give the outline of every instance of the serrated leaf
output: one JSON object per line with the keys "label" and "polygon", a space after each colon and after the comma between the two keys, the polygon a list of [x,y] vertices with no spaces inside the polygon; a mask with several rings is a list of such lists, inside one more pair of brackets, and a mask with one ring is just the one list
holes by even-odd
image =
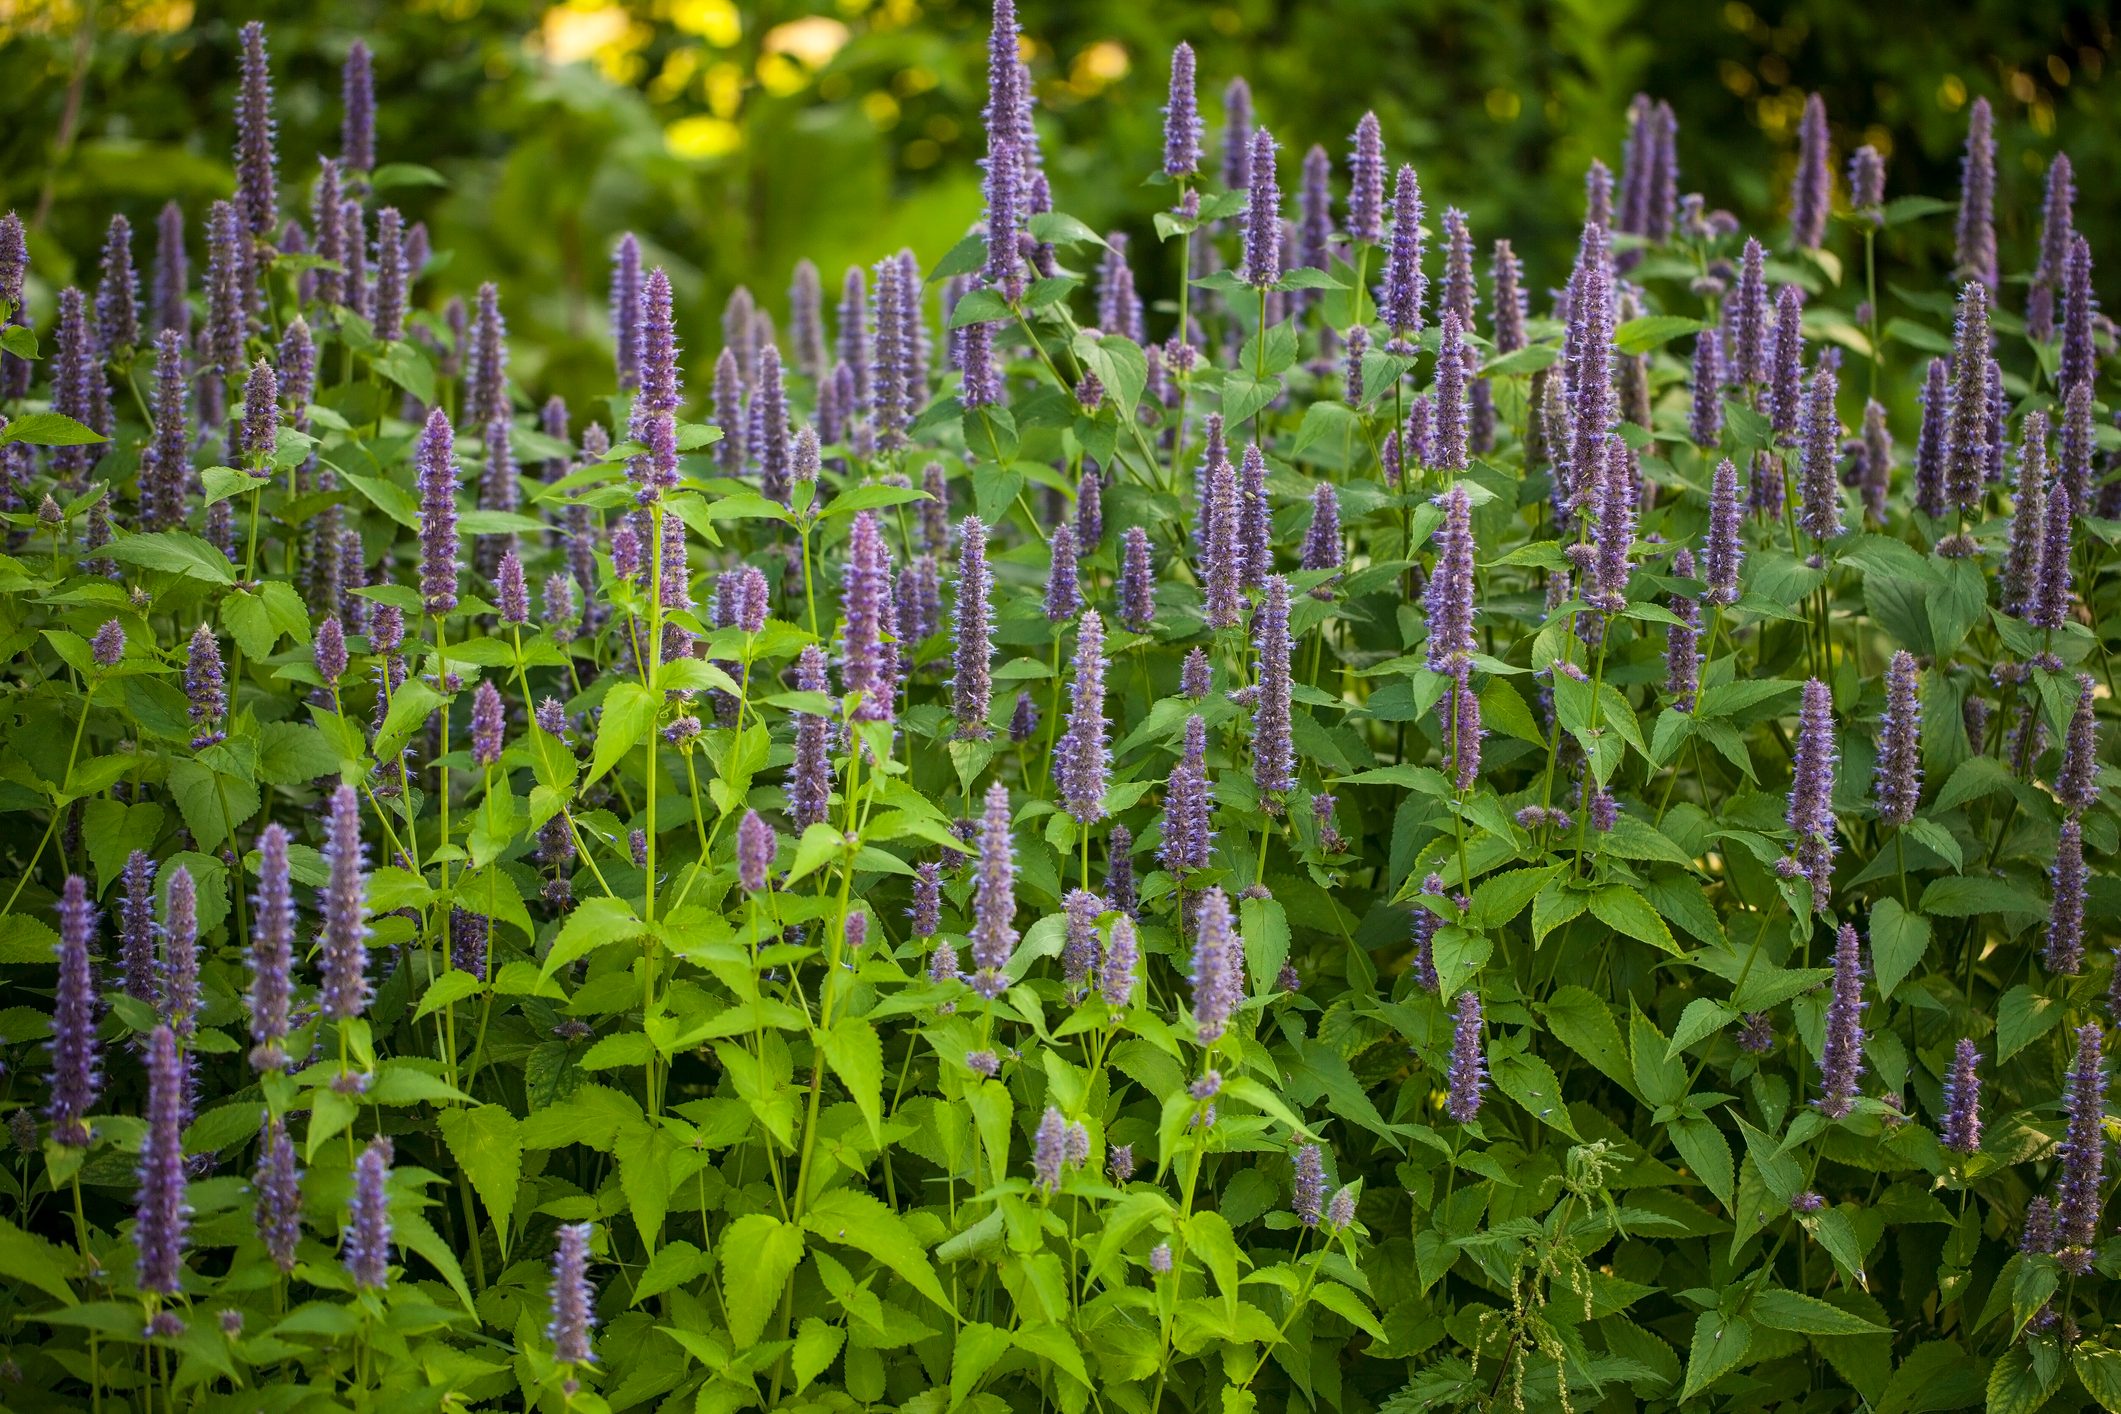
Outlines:
{"label": "serrated leaf", "polygon": [[1688,1358],[1684,1384],[1680,1397],[1683,1402],[1689,1400],[1717,1379],[1740,1366],[1749,1352],[1753,1329],[1743,1318],[1727,1317],[1717,1309],[1701,1312],[1697,1318]]}
{"label": "serrated leaf", "polygon": [[946,1312],[956,1313],[923,1247],[904,1220],[874,1196],[853,1188],[834,1189],[813,1201],[803,1219],[805,1227],[826,1240],[860,1250],[887,1267]]}
{"label": "serrated leaf", "polygon": [[1626,884],[1608,884],[1591,895],[1590,906],[1594,915],[1617,931],[1675,955],[1683,955],[1663,919],[1638,891]]}
{"label": "serrated leaf", "polygon": [[826,1060],[832,1071],[846,1089],[867,1122],[873,1140],[881,1145],[881,1092],[883,1080],[882,1044],[873,1025],[862,1018],[843,1017],[823,1036],[823,1047]]}
{"label": "serrated leaf", "polygon": [[719,1247],[723,1304],[730,1338],[738,1349],[759,1341],[769,1318],[778,1310],[782,1289],[802,1257],[805,1245],[802,1229],[763,1213],[750,1213],[734,1219],[724,1230]]}
{"label": "serrated leaf", "polygon": [[522,1142],[520,1124],[510,1110],[496,1103],[470,1108],[451,1108],[440,1112],[439,1123],[452,1155],[481,1199],[498,1235],[504,1256],[509,1246],[512,1216],[521,1172]]}
{"label": "serrated leaf", "polygon": [[1808,1335],[1847,1336],[1890,1334],[1890,1330],[1810,1295],[1781,1288],[1769,1288],[1758,1292],[1746,1312],[1752,1320],[1762,1327]]}

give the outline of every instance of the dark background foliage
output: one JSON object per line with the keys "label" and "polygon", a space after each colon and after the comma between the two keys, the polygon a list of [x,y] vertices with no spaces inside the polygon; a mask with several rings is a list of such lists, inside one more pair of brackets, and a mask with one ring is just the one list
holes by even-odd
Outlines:
{"label": "dark background foliage", "polygon": [[[124,209],[143,230],[167,197],[195,212],[227,189],[236,28],[249,17],[269,23],[288,153],[335,148],[337,66],[357,33],[376,48],[381,160],[433,166],[449,185],[399,188],[391,199],[431,227],[457,289],[494,277],[507,284],[527,382],[580,395],[600,378],[604,261],[617,231],[632,228],[680,283],[681,321],[707,319],[740,282],[780,309],[794,258],[808,253],[827,275],[906,243],[931,262],[975,219],[986,5],[964,0],[846,0],[825,4],[696,0],[548,5],[531,0],[425,0],[411,4],[186,4],[178,0],[29,4],[0,24],[0,206],[49,211],[34,246],[40,276],[92,260],[106,213]],[[2097,250],[2113,246],[2116,208],[2096,198],[2121,158],[2109,7],[2047,0],[1864,4],[1629,3],[1625,0],[1340,0],[1336,3],[1070,1],[1024,10],[1054,183],[1065,207],[1095,225],[1147,209],[1132,188],[1156,151],[1154,103],[1173,42],[1196,44],[1212,142],[1227,76],[1246,74],[1293,167],[1313,141],[1339,154],[1365,106],[1377,106],[1391,153],[1417,163],[1432,204],[1466,207],[1475,233],[1509,231],[1536,291],[1560,281],[1581,215],[1581,174],[1592,155],[1617,167],[1628,99],[1639,90],[1670,100],[1679,116],[1682,185],[1765,229],[1783,204],[1804,93],[1825,93],[1840,154],[1867,140],[1889,155],[1889,192],[1953,192],[1967,103],[1984,94],[1998,107],[2001,236],[2007,257],[2035,239],[2041,176],[2054,149],[2070,151],[2086,194],[2077,219]],[[1944,267],[1950,225],[1929,221],[1895,233],[1889,278],[1926,282]],[[1162,292],[1174,272],[1144,262],[1143,283]]]}

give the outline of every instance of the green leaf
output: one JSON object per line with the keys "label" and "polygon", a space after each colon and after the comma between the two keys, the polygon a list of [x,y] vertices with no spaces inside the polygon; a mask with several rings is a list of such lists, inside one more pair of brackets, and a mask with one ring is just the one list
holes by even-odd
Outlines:
{"label": "green leaf", "polygon": [[483,988],[477,974],[459,969],[453,969],[441,974],[424,991],[412,1019],[418,1021],[456,1001],[475,994]]}
{"label": "green leaf", "polygon": [[846,1337],[844,1330],[815,1316],[804,1317],[799,1325],[791,1358],[791,1365],[796,1378],[796,1388],[799,1393],[832,1365]]}
{"label": "green leaf", "polygon": [[1630,1041],[1636,1091],[1653,1106],[1674,1104],[1687,1093],[1686,1067],[1669,1054],[1669,1047],[1665,1037],[1641,1011],[1638,1005],[1631,1012]]}
{"label": "green leaf", "polygon": [[1739,1019],[1739,1013],[1725,1002],[1709,998],[1696,998],[1686,1006],[1667,1048],[1667,1058],[1676,1057],[1692,1044],[1721,1030]]}
{"label": "green leaf", "polygon": [[961,1405],[978,1387],[980,1382],[1012,1345],[1009,1332],[989,1324],[976,1322],[963,1326],[956,1332],[951,1356],[950,1409]]}
{"label": "green leaf", "polygon": [[1931,930],[1928,921],[1921,914],[1908,912],[1896,898],[1886,897],[1873,907],[1870,917],[1870,936],[1872,963],[1880,998],[1887,999],[1922,959],[1931,944]]}
{"label": "green leaf", "polygon": [[1285,912],[1279,900],[1245,898],[1240,903],[1241,939],[1254,991],[1262,995],[1273,994],[1275,979],[1289,956],[1290,934]]}
{"label": "green leaf", "polygon": [[25,1231],[6,1219],[0,1217],[0,1270],[9,1278],[24,1281],[69,1306],[78,1304],[67,1279],[67,1273],[76,1259],[43,1238]]}
{"label": "green leaf", "polygon": [[653,727],[659,704],[658,699],[639,683],[627,681],[614,686],[604,700],[603,711],[595,741],[591,766],[584,784],[598,780],[638,745]]}
{"label": "green leaf", "polygon": [[2059,1361],[2037,1362],[2024,1345],[2013,1345],[1999,1355],[1990,1369],[1987,1385],[1986,1414],[2030,1414],[2042,1407],[2061,1385],[2063,1369]]}
{"label": "green leaf", "polygon": [[1641,894],[1631,886],[1616,883],[1606,885],[1591,896],[1590,905],[1593,914],[1615,930],[1675,955],[1683,955],[1662,918]]}
{"label": "green leaf", "polygon": [[396,162],[380,165],[369,177],[371,189],[378,193],[399,187],[420,186],[446,188],[449,184],[444,176],[430,167],[408,162]]}
{"label": "green leaf", "polygon": [[1488,877],[1475,887],[1467,920],[1469,926],[1481,929],[1498,929],[1511,922],[1553,877],[1560,865],[1508,870]]}
{"label": "green leaf", "polygon": [[204,494],[202,503],[207,507],[271,484],[273,477],[250,473],[226,466],[215,466],[202,471],[201,478]]}
{"label": "green leaf", "polygon": [[1808,1335],[1843,1336],[1890,1334],[1890,1330],[1810,1295],[1779,1288],[1769,1288],[1757,1293],[1746,1313],[1762,1327]]}
{"label": "green leaf", "polygon": [[627,902],[612,896],[586,898],[570,915],[552,945],[542,966],[542,975],[550,977],[561,968],[607,945],[639,938],[646,928]]}
{"label": "green leaf", "polygon": [[503,1254],[508,1251],[512,1217],[521,1171],[522,1142],[519,1122],[506,1107],[494,1103],[471,1108],[452,1108],[441,1111],[438,1122],[451,1153],[481,1199],[499,1237]]}
{"label": "green leaf", "polygon": [[1688,1165],[1705,1183],[1727,1210],[1732,1210],[1735,1171],[1728,1141],[1722,1131],[1709,1119],[1688,1117],[1670,1123],[1666,1128],[1675,1148]]}
{"label": "green leaf", "polygon": [[1627,1050],[1606,1001],[1578,984],[1559,987],[1542,1008],[1547,1029],[1592,1066],[1624,1088],[1634,1090],[1637,1084],[1630,1067]]}
{"label": "green leaf", "polygon": [[823,1037],[823,1048],[827,1063],[846,1089],[867,1122],[873,1142],[881,1145],[881,1092],[883,1080],[882,1045],[874,1026],[865,1019],[843,1016]]}
{"label": "green leaf", "polygon": [[2071,1353],[2071,1365],[2087,1392],[2107,1411],[2121,1411],[2121,1352],[2108,1346],[2086,1342],[2078,1345]]}
{"label": "green leaf", "polygon": [[752,1345],[761,1338],[769,1318],[777,1312],[783,1287],[803,1255],[805,1245],[802,1229],[763,1213],[752,1213],[737,1218],[724,1229],[720,1250],[722,1296],[729,1335],[736,1348]]}
{"label": "green leaf", "polygon": [[1503,1052],[1492,1059],[1491,1073],[1497,1087],[1536,1119],[1570,1137],[1580,1139],[1566,1108],[1555,1073],[1545,1061],[1528,1052]]}
{"label": "green leaf", "polygon": [[1697,1318],[1688,1358],[1684,1385],[1680,1398],[1683,1404],[1722,1376],[1739,1367],[1746,1359],[1752,1339],[1752,1328],[1743,1318],[1727,1317],[1717,1309],[1701,1312]]}
{"label": "green leaf", "polygon": [[2012,914],[2038,918],[2048,913],[2047,904],[2025,887],[1994,878],[1961,876],[1934,879],[1924,891],[1919,911],[1927,915],[1947,917],[1969,917],[1987,914]]}
{"label": "green leaf", "polygon": [[884,1265],[942,1309],[955,1315],[955,1308],[944,1289],[924,1249],[905,1220],[872,1195],[856,1189],[838,1188],[815,1199],[804,1216],[804,1226],[825,1240],[860,1250]]}
{"label": "green leaf", "polygon": [[47,447],[97,444],[110,440],[71,417],[55,412],[25,413],[0,426],[0,445],[19,443]]}
{"label": "green leaf", "polygon": [[1672,315],[1651,315],[1624,321],[1614,331],[1614,346],[1624,354],[1640,354],[1682,335],[1697,333],[1708,327],[1702,321],[1688,317]]}
{"label": "green leaf", "polygon": [[635,1306],[661,1293],[687,1284],[711,1268],[712,1258],[688,1241],[677,1239],[657,1248],[640,1276],[629,1304]]}
{"label": "green leaf", "polygon": [[164,531],[123,537],[105,548],[103,553],[119,561],[179,575],[215,585],[232,585],[235,581],[235,570],[221,550],[195,535],[180,531]]}
{"label": "green leaf", "polygon": [[2018,984],[2005,993],[1996,1005],[1997,1027],[1997,1047],[1996,1064],[2000,1067],[2026,1046],[2056,1027],[2063,1018],[2065,1007],[2060,1000],[2039,994],[2026,984]]}

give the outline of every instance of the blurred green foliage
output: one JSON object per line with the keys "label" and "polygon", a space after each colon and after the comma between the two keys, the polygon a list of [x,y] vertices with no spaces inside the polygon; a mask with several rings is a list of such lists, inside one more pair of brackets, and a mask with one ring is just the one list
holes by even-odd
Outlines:
{"label": "blurred green foliage", "polygon": [[[84,280],[109,211],[124,210],[142,231],[172,196],[194,217],[227,190],[236,27],[254,16],[270,25],[287,193],[298,210],[317,153],[337,151],[338,65],[356,34],[376,50],[381,160],[433,166],[448,185],[398,188],[390,199],[429,225],[457,284],[503,279],[528,385],[586,389],[601,377],[604,262],[617,231],[632,228],[677,281],[685,321],[709,320],[739,282],[780,310],[793,261],[810,255],[835,289],[839,270],[907,244],[932,261],[975,219],[987,6],[977,0],[636,0],[632,3],[454,0],[385,5],[266,0],[237,7],[166,0],[31,2],[0,15],[0,204],[43,214],[33,245],[41,302],[65,279]],[[1364,108],[1377,108],[1394,158],[1416,162],[1433,207],[1464,206],[1476,234],[1508,232],[1528,260],[1535,293],[1560,278],[1580,215],[1582,173],[1593,155],[1617,166],[1628,98],[1640,89],[1669,99],[1679,114],[1682,185],[1770,230],[1782,204],[1804,92],[1825,92],[1840,153],[1869,140],[1889,152],[1889,191],[1953,195],[1966,104],[1979,93],[1996,103],[2002,149],[2000,220],[2008,269],[2027,263],[2047,157],[2066,148],[2091,185],[2121,159],[2109,9],[2054,0],[1978,0],[1937,7],[1813,0],[1781,7],[1637,0],[1236,0],[1226,3],[1032,2],[1022,8],[1058,204],[1097,226],[1141,205],[1132,189],[1155,161],[1168,50],[1181,37],[1196,44],[1212,149],[1226,79],[1245,73],[1293,165],[1313,141],[1338,154]],[[1948,221],[1896,231],[1886,267],[1942,266]],[[2098,250],[2113,248],[2114,208],[2087,198],[2077,216]],[[1138,256],[1147,289],[1168,294],[1171,263]]]}

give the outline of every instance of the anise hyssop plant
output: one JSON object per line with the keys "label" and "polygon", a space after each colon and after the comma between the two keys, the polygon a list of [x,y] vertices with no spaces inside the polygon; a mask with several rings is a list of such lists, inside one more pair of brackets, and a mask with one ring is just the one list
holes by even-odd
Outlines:
{"label": "anise hyssop plant", "polygon": [[[574,406],[512,373],[504,289],[449,293],[425,228],[391,203],[436,175],[377,160],[370,54],[347,60],[339,150],[283,165],[265,31],[244,27],[231,195],[136,228],[119,214],[77,288],[33,269],[24,222],[0,219],[1,851],[0,1115],[0,1403],[19,1408],[1068,1411],[2121,1408],[2105,1049],[2121,1003],[2111,727],[2121,493],[2106,382],[2113,353],[2065,155],[2001,242],[1991,110],[1971,105],[1959,201],[1889,195],[1880,151],[1841,154],[1820,100],[1806,107],[1785,224],[1755,234],[1681,184],[1672,109],[1639,98],[1615,179],[1593,162],[1573,264],[1535,272],[1434,195],[1366,117],[1347,152],[1289,153],[1233,78],[1211,139],[1181,45],[1140,231],[1101,236],[1055,206],[1011,0],[997,0],[988,55],[983,222],[949,251],[891,251],[838,286],[797,262],[780,323],[738,288],[714,331],[680,321],[669,277],[624,236],[611,261],[612,387]],[[1914,236],[1954,212],[1954,270],[1927,280]]]}

